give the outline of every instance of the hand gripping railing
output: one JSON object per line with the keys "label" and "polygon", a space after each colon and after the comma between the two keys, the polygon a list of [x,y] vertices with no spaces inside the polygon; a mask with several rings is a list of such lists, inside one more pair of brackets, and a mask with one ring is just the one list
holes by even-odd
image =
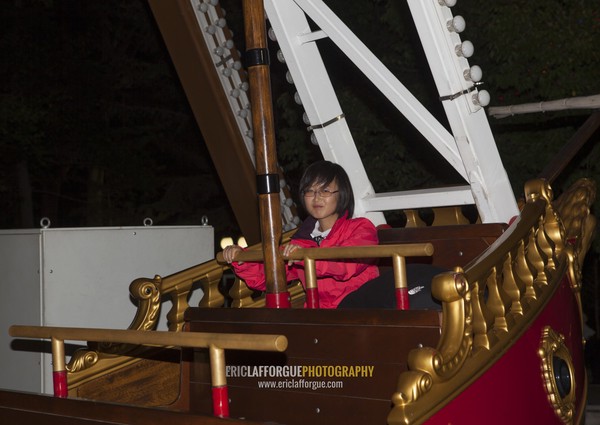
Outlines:
{"label": "hand gripping railing", "polygon": [[210,333],[122,330],[32,326],[26,326],[14,325],[9,328],[9,335],[18,338],[31,338],[50,339],[52,346],[54,393],[56,397],[66,398],[68,393],[64,340],[73,340],[121,343],[154,346],[205,348],[209,349],[212,385],[213,407],[214,415],[220,417],[229,417],[229,406],[225,362],[225,349],[267,351],[284,352],[288,344],[287,338],[283,335]]}
{"label": "hand gripping railing", "polygon": [[[405,258],[413,256],[432,256],[434,249],[432,243],[417,243],[412,244],[378,245],[317,248],[298,248],[288,256],[283,256],[284,261],[303,261],[305,269],[306,302],[308,308],[319,308],[319,300],[317,288],[316,260],[362,259],[391,257],[394,271],[394,280],[397,308],[401,310],[409,309],[408,293],[406,273],[406,265]],[[261,251],[246,250],[237,254],[236,261],[243,262],[263,262],[263,255]],[[218,253],[216,257],[217,262],[225,263],[222,253]]]}

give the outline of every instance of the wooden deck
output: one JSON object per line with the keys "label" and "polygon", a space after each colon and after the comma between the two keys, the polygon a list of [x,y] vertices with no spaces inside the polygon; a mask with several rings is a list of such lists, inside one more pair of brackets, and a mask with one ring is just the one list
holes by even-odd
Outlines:
{"label": "wooden deck", "polygon": [[[225,421],[214,417],[169,410],[139,407],[76,399],[63,399],[45,395],[0,390],[0,423],[8,425],[26,425],[30,424],[43,425],[84,425],[101,424],[154,425],[175,424],[180,425],[222,425]],[[254,422],[248,421],[231,420],[224,423],[233,424],[258,425]]]}

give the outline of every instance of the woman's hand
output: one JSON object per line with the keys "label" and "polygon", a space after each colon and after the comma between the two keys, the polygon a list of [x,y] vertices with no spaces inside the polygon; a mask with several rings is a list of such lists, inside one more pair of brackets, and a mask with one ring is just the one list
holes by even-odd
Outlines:
{"label": "woman's hand", "polygon": [[[299,248],[301,246],[290,243],[289,243],[283,246],[283,254],[284,256],[288,256],[293,252]],[[298,262],[301,260],[288,260],[288,265],[292,265],[294,262]]]}
{"label": "woman's hand", "polygon": [[[239,252],[242,252],[243,250],[240,246],[236,245],[231,245],[226,247],[223,251],[223,257],[225,261],[229,264],[230,264],[235,261],[235,259]],[[238,262],[238,264],[243,264],[242,262]]]}

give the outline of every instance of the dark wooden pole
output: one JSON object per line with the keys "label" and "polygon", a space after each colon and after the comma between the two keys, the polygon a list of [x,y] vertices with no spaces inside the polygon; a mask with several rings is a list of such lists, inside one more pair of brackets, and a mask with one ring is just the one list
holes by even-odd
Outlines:
{"label": "dark wooden pole", "polygon": [[279,192],[280,188],[277,161],[269,67],[269,57],[267,47],[265,16],[263,0],[243,0],[246,46],[246,64],[248,71],[256,162],[257,186],[259,201],[259,211],[266,280],[266,306],[273,308],[287,308],[291,306],[287,286],[284,262],[279,247],[282,235],[282,228]]}

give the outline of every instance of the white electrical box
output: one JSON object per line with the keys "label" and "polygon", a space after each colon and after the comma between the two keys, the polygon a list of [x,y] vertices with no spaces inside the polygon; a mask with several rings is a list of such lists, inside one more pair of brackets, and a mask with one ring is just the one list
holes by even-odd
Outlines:
{"label": "white electrical box", "polygon": [[[129,286],[132,281],[141,277],[166,276],[214,258],[214,229],[210,226],[143,226],[145,227],[36,229],[0,231],[0,361],[5,366],[0,373],[0,388],[52,394],[53,390],[50,343],[9,338],[8,329],[12,324],[76,327],[127,329],[133,320],[137,308],[130,298]],[[171,302],[162,305],[158,329],[166,331],[166,315],[171,307]],[[202,295],[202,290],[196,290],[190,300],[190,305],[197,305]],[[47,352],[40,353],[40,346]]]}

